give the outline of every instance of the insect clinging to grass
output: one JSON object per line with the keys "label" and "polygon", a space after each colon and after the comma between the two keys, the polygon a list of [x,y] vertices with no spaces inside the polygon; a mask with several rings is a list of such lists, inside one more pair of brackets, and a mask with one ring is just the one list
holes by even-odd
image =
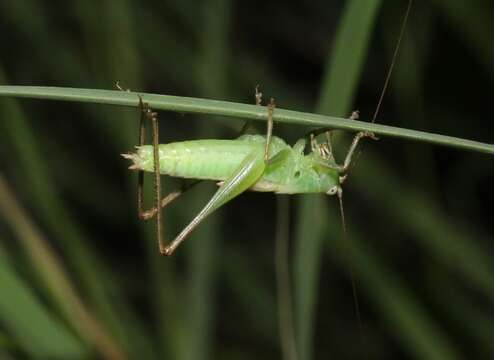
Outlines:
{"label": "insect clinging to grass", "polygon": [[[363,138],[377,139],[373,132],[361,131],[355,135],[342,165],[336,162],[331,142],[332,129],[317,129],[307,137],[299,139],[292,147],[282,139],[272,135],[275,104],[272,98],[266,107],[267,130],[265,135],[244,135],[232,140],[197,140],[159,144],[158,116],[138,94],[140,112],[139,141],[136,152],[121,155],[134,163],[128,168],[138,171],[138,214],[140,219],[145,220],[155,217],[157,241],[161,255],[171,255],[189,234],[210,214],[246,190],[283,194],[323,193],[327,195],[337,195],[340,206],[341,219],[344,233],[346,233],[342,199],[343,193],[342,186],[346,179],[359,142]],[[196,179],[197,181],[208,180],[216,181],[220,187],[204,207],[182,231],[166,246],[163,240],[161,221],[161,210],[190,188],[190,184],[161,198],[161,174],[186,179]],[[397,56],[412,4],[409,0],[404,18],[386,79],[372,119],[375,123]],[[144,211],[143,201],[144,172],[153,172],[155,180],[155,207]],[[152,145],[144,145],[145,124],[148,120],[152,125]],[[262,95],[257,85],[255,95],[255,104],[262,107]],[[325,133],[326,141],[322,143],[317,142],[317,135]],[[359,115],[359,111],[353,111],[349,119],[356,120]],[[310,152],[305,154],[306,141],[310,141]],[[123,90],[117,83],[118,89]]]}
{"label": "insect clinging to grass", "polygon": [[[158,116],[139,95],[139,106],[141,110],[139,144],[135,153],[123,154],[124,158],[129,159],[133,162],[129,169],[138,170],[138,207],[139,217],[145,220],[156,217],[156,232],[160,254],[171,255],[192,230],[213,212],[246,190],[284,194],[321,193],[338,196],[341,205],[342,197],[342,188],[360,140],[366,137],[377,139],[372,132],[360,132],[356,134],[342,164],[336,163],[331,144],[331,130],[323,129],[311,134],[309,138],[301,138],[292,147],[280,138],[272,135],[275,104],[273,98],[266,107],[267,129],[266,135],[244,135],[232,140],[197,140],[159,144],[158,133]],[[165,246],[163,239],[161,224],[161,209],[179,196],[185,189],[173,192],[161,199],[161,174],[187,179],[210,180],[218,182],[219,188],[206,205],[172,242]],[[143,207],[143,172],[153,172],[155,179],[155,207],[145,211]],[[144,126],[148,120],[152,125],[152,145],[144,145]],[[326,142],[317,143],[316,135],[326,133]],[[256,87],[256,104],[261,105],[262,95]],[[307,142],[310,141],[310,153],[304,153]],[[358,111],[353,111],[351,119],[358,118]]]}

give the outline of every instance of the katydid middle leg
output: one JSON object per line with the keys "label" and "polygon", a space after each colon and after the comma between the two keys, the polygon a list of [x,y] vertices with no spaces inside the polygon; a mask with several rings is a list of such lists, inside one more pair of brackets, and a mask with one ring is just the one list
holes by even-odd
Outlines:
{"label": "katydid middle leg", "polygon": [[[259,85],[256,85],[255,90],[255,104],[258,106],[262,106],[262,98],[263,94],[262,93],[259,89]],[[245,134],[252,123],[252,120],[247,120],[244,124],[240,131],[240,135],[238,136]]]}
{"label": "katydid middle leg", "polygon": [[275,106],[275,103],[273,98],[271,98],[270,102],[267,107],[268,114],[267,115],[267,129],[266,140],[264,158],[265,162],[267,163],[269,159],[269,147],[271,142],[273,126],[273,114]]}

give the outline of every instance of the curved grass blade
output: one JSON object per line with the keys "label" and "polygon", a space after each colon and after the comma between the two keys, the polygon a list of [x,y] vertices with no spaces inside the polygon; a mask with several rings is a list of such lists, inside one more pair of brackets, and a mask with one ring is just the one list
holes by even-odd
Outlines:
{"label": "curved grass blade", "polygon": [[374,25],[376,16],[381,5],[381,0],[360,1],[355,0],[348,2],[346,7],[334,41],[334,45],[330,54],[328,54],[325,74],[320,91],[316,112],[322,114],[334,114],[338,116],[345,116],[352,103],[355,94],[355,90],[362,71],[364,61],[368,50],[370,39]]}
{"label": "curved grass blade", "polygon": [[[309,113],[304,113],[278,108],[274,116],[274,121],[317,127],[325,127],[353,131],[371,131],[377,135],[394,137],[424,142],[490,154],[494,154],[494,145],[455,137],[371,123]],[[182,97],[144,93],[139,93],[152,108],[180,112],[208,114],[264,121],[268,120],[266,109],[251,105],[198,98]],[[136,93],[108,90],[52,87],[22,86],[0,86],[0,96],[21,97],[95,103],[138,107]]]}
{"label": "curved grass blade", "polygon": [[0,303],[0,321],[8,332],[8,338],[14,341],[15,345],[19,347],[33,358],[83,358],[88,355],[87,350],[83,343],[79,340],[46,308],[40,303],[28,284],[23,281],[13,269],[2,249],[0,249]]}
{"label": "curved grass blade", "polygon": [[[221,251],[220,244],[222,237],[222,229],[227,225],[223,223],[221,216],[216,215],[200,226],[192,236],[195,239],[187,252],[189,271],[187,277],[187,333],[186,340],[181,342],[184,346],[184,359],[206,360],[215,357],[214,340],[213,336],[216,319],[216,312],[215,285],[218,275],[216,268],[216,253]],[[194,66],[197,70],[194,83],[200,94],[218,97],[226,97],[229,92],[229,84],[227,72],[230,64],[230,49],[228,45],[228,36],[231,31],[231,0],[208,0],[195,7],[202,25],[194,28],[196,35],[200,42],[200,49],[194,57]],[[218,124],[204,122],[199,123],[198,132],[199,137],[211,137],[217,135]],[[195,194],[194,203],[206,203],[211,196],[207,191]],[[187,214],[185,218],[190,219],[190,208],[194,205],[183,201],[179,206],[183,214]]]}
{"label": "curved grass blade", "polygon": [[[377,160],[366,159],[366,163],[362,162],[358,165],[368,176],[364,179],[357,178],[353,180],[360,187],[364,188],[371,187],[372,191],[367,192],[374,203],[379,203],[384,211],[388,212],[391,219],[399,222],[404,229],[408,229],[416,238],[428,253],[436,258],[442,263],[454,265],[451,269],[463,277],[466,282],[472,284],[487,297],[494,307],[494,284],[491,280],[494,276],[494,266],[487,252],[472,241],[468,233],[457,221],[453,221],[445,214],[419,190],[411,186],[404,186],[402,182],[393,177],[390,169]],[[388,195],[400,193],[399,197]]]}
{"label": "curved grass blade", "polygon": [[[338,31],[334,47],[328,57],[328,62],[326,66],[326,75],[321,86],[320,96],[315,110],[320,113],[334,113],[340,116],[347,112],[354,95],[368,46],[369,35],[372,31],[380,1],[369,1],[364,3],[360,1],[349,1],[345,10]],[[295,286],[297,338],[301,359],[312,359],[312,350],[315,306],[318,292],[319,266],[321,259],[321,248],[326,237],[325,226],[327,214],[325,203],[326,199],[321,196],[304,196],[299,203],[299,216],[297,226],[297,230],[295,258]]]}
{"label": "curved grass blade", "polygon": [[0,212],[14,231],[40,278],[64,316],[85,340],[96,347],[103,356],[110,359],[119,359],[124,358],[121,350],[112,337],[106,331],[98,319],[91,314],[76,292],[55,254],[24,212],[17,200],[1,175],[0,176]]}
{"label": "curved grass blade", "polygon": [[344,241],[341,234],[335,233],[333,229],[338,228],[338,214],[334,211],[325,211],[328,215],[326,225],[326,235],[335,241],[327,242],[328,253],[334,254],[336,259],[348,264],[350,260],[357,277],[362,280],[359,284],[369,294],[369,298],[374,302],[374,306],[381,314],[381,318],[385,319],[394,330],[393,337],[399,340],[411,356],[420,359],[454,359],[459,358],[459,351],[439,326],[431,320],[431,316],[420,304],[412,290],[408,288],[404,282],[400,281],[386,265],[384,259],[372,252],[368,246],[364,246],[364,236],[359,234],[353,227],[351,232],[352,242]]}
{"label": "curved grass blade", "polygon": [[[109,286],[113,287],[113,280],[106,284],[100,280],[112,277],[89,247],[82,229],[66,210],[57,190],[52,181],[45,163],[42,159],[37,140],[33,133],[22,111],[15,101],[4,101],[0,111],[9,121],[1,122],[0,127],[9,136],[9,140],[12,144],[13,152],[18,160],[19,167],[28,181],[24,185],[29,191],[31,202],[43,221],[59,243],[69,261],[70,267],[76,274],[89,298],[99,311],[99,315],[112,325],[114,329],[118,329],[118,317],[114,312],[113,307],[107,295]],[[4,78],[3,72],[0,67],[0,79]]]}
{"label": "curved grass blade", "polygon": [[451,31],[456,31],[463,38],[465,45],[469,47],[477,54],[477,58],[485,67],[490,73],[492,79],[494,79],[494,50],[491,39],[487,34],[491,34],[494,30],[492,19],[492,4],[488,1],[480,1],[478,0],[465,2],[461,1],[434,0],[432,2],[443,11],[445,17],[451,24]]}

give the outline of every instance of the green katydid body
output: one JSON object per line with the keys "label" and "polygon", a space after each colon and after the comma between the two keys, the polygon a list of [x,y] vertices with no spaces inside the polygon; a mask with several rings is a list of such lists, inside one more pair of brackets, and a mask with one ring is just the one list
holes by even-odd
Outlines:
{"label": "green katydid body", "polygon": [[[260,162],[265,151],[266,137],[261,135],[245,135],[233,140],[198,140],[159,144],[159,155],[160,173],[174,177],[217,181],[222,182],[231,177],[238,169],[249,154],[256,156]],[[330,167],[332,164],[316,150],[304,156],[305,139],[301,139],[292,147],[280,138],[273,136],[270,143],[268,161],[265,166],[260,177],[250,186],[248,190],[285,194],[308,193],[323,193],[334,194],[340,183],[338,172]],[[134,163],[130,168],[150,172],[154,172],[153,149],[151,145],[137,147],[137,152],[128,156]]]}
{"label": "green katydid body", "polygon": [[[345,179],[352,155],[361,137],[373,137],[372,133],[358,133],[355,137],[343,165],[336,164],[331,150],[330,133],[326,131],[327,143],[320,144],[311,136],[311,153],[304,155],[306,139],[301,139],[292,147],[288,145],[280,138],[272,136],[272,128],[274,104],[273,100],[267,107],[268,128],[266,136],[256,135],[245,135],[233,140],[199,140],[159,144],[158,135],[157,115],[139,97],[139,103],[141,108],[140,143],[135,153],[122,155],[134,163],[129,168],[139,171],[138,205],[140,219],[147,219],[155,215],[160,254],[171,255],[179,245],[195,227],[216,210],[246,190],[270,192],[281,194],[314,193],[324,193],[330,195],[338,195],[341,203],[342,190],[341,185]],[[204,207],[170,244],[164,245],[161,234],[160,211],[167,203],[168,196],[177,197],[171,193],[162,199],[160,194],[161,188],[160,175],[191,179],[218,181],[219,188]],[[142,205],[142,187],[143,181],[142,172],[153,172],[155,176],[155,208],[144,211]],[[153,145],[144,145],[144,121],[146,117],[153,125]]]}

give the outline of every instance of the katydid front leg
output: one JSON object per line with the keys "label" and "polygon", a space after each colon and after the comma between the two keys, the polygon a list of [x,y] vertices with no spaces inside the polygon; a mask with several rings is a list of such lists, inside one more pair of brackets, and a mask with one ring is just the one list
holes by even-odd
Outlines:
{"label": "katydid front leg", "polygon": [[[312,151],[320,151],[322,156],[326,156],[330,161],[330,164],[326,164],[324,165],[339,172],[340,174],[345,175],[343,178],[346,178],[346,174],[348,171],[352,163],[354,154],[357,148],[359,143],[362,138],[370,138],[374,140],[378,140],[374,133],[367,131],[362,131],[357,133],[353,139],[349,149],[345,157],[343,165],[334,164],[334,156],[332,148],[331,139],[331,129],[318,129],[310,134],[310,138]],[[326,134],[326,150],[316,143],[316,136],[323,132],[327,133]],[[350,117],[350,120],[357,120],[359,117],[359,111],[353,111]]]}
{"label": "katydid front leg", "polygon": [[356,134],[348,151],[343,164],[338,171],[342,173],[346,173],[351,165],[354,153],[358,146],[359,141],[363,138],[370,138],[374,140],[378,140],[378,138],[371,132],[366,131],[364,132],[360,132]]}
{"label": "katydid front leg", "polygon": [[273,126],[273,114],[275,106],[275,103],[273,98],[271,98],[270,102],[267,107],[268,114],[267,119],[267,130],[266,141],[264,159],[266,163],[268,162],[269,158],[269,147],[271,142]]}

